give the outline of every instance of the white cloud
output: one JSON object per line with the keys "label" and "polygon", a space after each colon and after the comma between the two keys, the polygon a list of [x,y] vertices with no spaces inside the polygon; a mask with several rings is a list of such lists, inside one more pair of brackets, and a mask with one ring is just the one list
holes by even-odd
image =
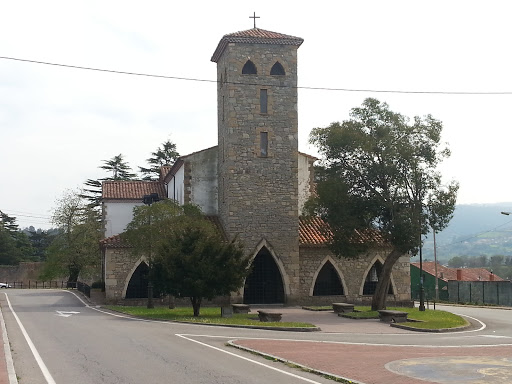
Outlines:
{"label": "white cloud", "polygon": [[[471,1],[390,2],[374,1],[345,2],[323,1],[309,3],[261,1],[254,10],[237,1],[201,1],[192,3],[159,1],[138,2],[126,1],[19,1],[3,4],[0,16],[0,56],[12,57],[116,70],[212,80],[216,79],[216,68],[210,58],[223,34],[251,28],[253,10],[261,17],[257,22],[258,27],[305,38],[299,50],[299,86],[386,90],[441,91],[512,91],[512,55],[508,49],[512,26],[509,21],[512,6],[506,1],[475,2]],[[177,143],[180,153],[185,154],[217,144],[216,84],[104,73],[0,59],[0,210],[47,214],[64,190],[80,186],[85,179],[101,177],[100,162],[121,153],[135,170],[160,144],[169,138]],[[299,150],[316,154],[307,142],[310,129],[347,118],[349,110],[370,96],[388,102],[393,110],[409,116],[431,114],[444,122],[443,139],[449,142],[453,155],[443,168],[446,179],[455,178],[461,182],[460,203],[511,201],[512,181],[509,176],[510,128],[510,96],[426,95],[330,91],[299,89]],[[31,225],[31,219],[18,216],[21,226]]]}

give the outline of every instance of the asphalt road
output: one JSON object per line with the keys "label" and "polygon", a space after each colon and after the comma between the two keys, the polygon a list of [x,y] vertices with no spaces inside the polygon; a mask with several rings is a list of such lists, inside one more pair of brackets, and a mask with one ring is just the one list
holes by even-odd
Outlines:
{"label": "asphalt road", "polygon": [[444,350],[468,350],[480,347],[512,346],[512,311],[462,307],[438,307],[470,317],[473,327],[467,331],[436,334],[411,332],[389,327],[377,321],[353,322],[340,324],[332,313],[311,313],[298,309],[287,309],[282,319],[304,320],[320,325],[324,331],[308,333],[270,331],[145,321],[128,318],[86,305],[80,298],[67,291],[53,290],[8,290],[6,295],[0,293],[0,301],[11,345],[16,373],[21,384],[106,383],[267,383],[333,383],[319,376],[301,371],[228,346],[227,342],[233,339],[249,341],[253,340],[278,339],[283,346],[286,340],[300,340],[337,343],[341,345],[365,348],[367,355],[374,347],[397,346],[412,347],[431,346]]}
{"label": "asphalt road", "polygon": [[[301,380],[298,376],[311,379],[310,383],[326,383],[330,382],[317,376],[291,368],[225,345],[226,335],[233,334],[232,329],[213,327],[133,320],[104,313],[95,308],[87,307],[76,297],[68,292],[56,290],[9,290],[6,297],[1,295],[0,299],[11,346],[16,373],[21,384],[75,383],[86,384],[107,383],[111,384],[170,383],[273,383],[288,384],[308,381]],[[209,337],[207,343],[188,336],[176,336],[190,333],[223,336],[219,338]],[[248,336],[271,335],[269,331],[254,331],[242,331]],[[32,350],[21,328],[20,323],[33,344]]]}

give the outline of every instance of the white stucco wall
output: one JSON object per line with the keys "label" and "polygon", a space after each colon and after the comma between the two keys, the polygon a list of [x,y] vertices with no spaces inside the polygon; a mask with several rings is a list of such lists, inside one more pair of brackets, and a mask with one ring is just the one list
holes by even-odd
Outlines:
{"label": "white stucco wall", "polygon": [[312,158],[303,154],[299,153],[298,156],[298,193],[299,215],[301,215],[305,203],[310,196],[310,184],[312,176],[310,170],[310,163],[313,161]]}
{"label": "white stucco wall", "polygon": [[184,204],[184,168],[183,163],[182,165],[171,179],[168,184],[167,189],[167,198],[176,200],[180,204]]}
{"label": "white stucco wall", "polygon": [[105,237],[110,237],[121,233],[125,231],[127,225],[131,222],[133,215],[133,208],[136,206],[142,205],[142,203],[130,202],[104,202],[104,217],[105,233]]}
{"label": "white stucco wall", "polygon": [[185,160],[187,169],[190,169],[190,199],[191,203],[198,205],[204,214],[209,215],[218,215],[218,147],[214,147],[209,149],[187,156]]}

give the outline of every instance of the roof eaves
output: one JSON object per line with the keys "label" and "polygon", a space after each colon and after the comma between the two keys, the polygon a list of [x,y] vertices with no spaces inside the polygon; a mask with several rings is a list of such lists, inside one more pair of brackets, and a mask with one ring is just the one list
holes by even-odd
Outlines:
{"label": "roof eaves", "polygon": [[218,62],[226,47],[229,43],[256,44],[294,45],[298,47],[302,44],[304,40],[298,37],[282,34],[257,28],[254,28],[249,30],[232,33],[223,36],[218,45],[211,59],[212,62]]}

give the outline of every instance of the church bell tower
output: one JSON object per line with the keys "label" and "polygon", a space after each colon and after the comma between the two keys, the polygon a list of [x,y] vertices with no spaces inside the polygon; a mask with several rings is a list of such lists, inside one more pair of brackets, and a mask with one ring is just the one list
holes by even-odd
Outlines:
{"label": "church bell tower", "polygon": [[297,50],[304,39],[256,28],[226,35],[220,40],[211,60],[217,64],[218,96],[218,192],[219,217],[229,238],[238,235],[248,253],[256,254],[263,243],[279,267],[283,280],[285,302],[291,302],[297,293],[299,284],[298,140],[297,91]]}

